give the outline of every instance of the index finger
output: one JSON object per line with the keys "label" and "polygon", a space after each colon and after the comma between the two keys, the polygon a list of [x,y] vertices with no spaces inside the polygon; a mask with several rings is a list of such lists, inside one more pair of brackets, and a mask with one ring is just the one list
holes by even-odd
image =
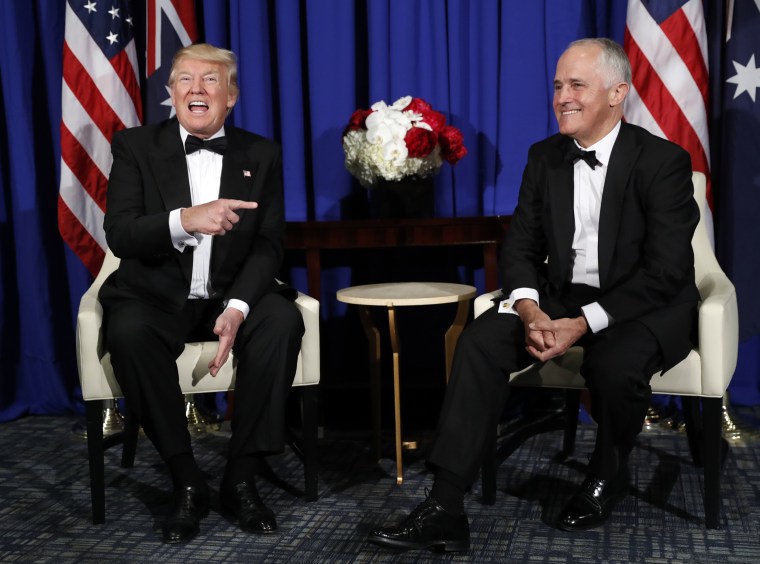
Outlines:
{"label": "index finger", "polygon": [[253,201],[232,200],[229,205],[232,210],[243,209],[254,209],[258,207],[258,203]]}

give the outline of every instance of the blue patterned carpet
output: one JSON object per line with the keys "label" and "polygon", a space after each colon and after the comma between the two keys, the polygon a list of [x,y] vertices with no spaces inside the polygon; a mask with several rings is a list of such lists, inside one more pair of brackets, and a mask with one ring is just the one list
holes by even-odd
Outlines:
{"label": "blue patterned carpet", "polygon": [[[465,554],[395,553],[363,542],[372,525],[394,523],[419,502],[430,482],[422,461],[423,448],[406,456],[406,482],[396,487],[392,459],[382,459],[378,464],[371,459],[369,433],[329,433],[321,440],[320,499],[312,504],[302,500],[302,467],[290,450],[269,460],[277,480],[262,480],[258,486],[266,502],[277,513],[280,533],[263,538],[242,533],[218,512],[218,497],[212,497],[212,513],[202,523],[201,536],[185,546],[162,545],[158,528],[170,501],[168,478],[152,446],[141,436],[134,469],[119,467],[120,449],[112,449],[106,455],[107,509],[105,525],[92,525],[85,441],[71,432],[77,420],[63,417],[29,417],[0,426],[0,562],[346,562],[664,562],[760,563],[760,442],[753,437],[731,448],[723,471],[721,529],[704,529],[701,470],[692,466],[684,433],[659,427],[642,433],[631,460],[634,494],[627,497],[602,529],[572,534],[552,528],[552,520],[580,481],[594,435],[593,425],[579,426],[576,456],[563,462],[553,461],[562,439],[558,429],[527,436],[499,468],[497,502],[492,506],[482,505],[479,483],[465,501],[472,529],[472,548]],[[197,456],[215,494],[218,489],[227,435],[224,430],[195,436]],[[760,429],[760,409],[736,411],[750,429]]]}

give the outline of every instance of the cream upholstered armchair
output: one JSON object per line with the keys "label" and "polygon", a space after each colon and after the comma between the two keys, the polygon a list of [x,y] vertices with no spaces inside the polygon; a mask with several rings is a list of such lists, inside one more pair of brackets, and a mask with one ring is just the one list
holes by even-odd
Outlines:
{"label": "cream upholstered armchair", "polygon": [[[655,375],[651,380],[652,393],[681,395],[690,450],[696,465],[704,467],[704,488],[705,522],[707,528],[717,528],[719,522],[722,412],[722,400],[736,368],[738,349],[738,313],[735,289],[716,260],[705,223],[706,203],[706,183],[704,174],[695,171],[693,175],[694,196],[699,205],[701,217],[692,241],[695,257],[695,271],[696,281],[701,297],[698,326],[699,344],[684,360],[663,375]],[[567,424],[562,452],[568,456],[573,450],[579,404],[579,390],[584,388],[584,381],[578,371],[582,361],[583,350],[574,346],[563,357],[543,363],[538,362],[519,372],[510,375],[510,385],[561,388],[569,389],[567,407]],[[484,503],[493,503],[496,489],[496,449],[486,457],[482,474]],[[473,315],[478,316],[488,309],[499,292],[493,292],[476,297]]]}
{"label": "cream upholstered armchair", "polygon": [[[103,313],[102,307],[98,300],[98,292],[105,278],[118,267],[119,259],[109,250],[99,273],[94,282],[81,299],[78,313],[76,338],[77,358],[82,393],[86,408],[86,422],[93,519],[93,523],[104,523],[105,517],[104,450],[116,443],[123,443],[121,466],[131,468],[135,455],[138,427],[131,417],[127,406],[124,432],[103,438],[103,401],[122,397],[122,393],[113,373],[109,353],[105,351],[101,329]],[[299,292],[295,303],[303,316],[305,330],[293,385],[300,390],[303,428],[300,438],[293,438],[291,445],[304,463],[306,500],[312,501],[317,498],[318,478],[317,458],[318,418],[317,389],[320,379],[319,301]],[[207,366],[216,353],[218,343],[214,341],[188,343],[177,361],[182,392],[186,394],[229,391],[234,389],[236,361],[233,354],[215,378],[209,374]]]}

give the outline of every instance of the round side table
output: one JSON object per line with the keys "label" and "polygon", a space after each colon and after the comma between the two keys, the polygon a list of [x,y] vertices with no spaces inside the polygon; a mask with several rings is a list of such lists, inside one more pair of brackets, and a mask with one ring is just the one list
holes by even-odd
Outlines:
{"label": "round side table", "polygon": [[373,404],[373,431],[376,455],[380,458],[381,447],[380,426],[380,334],[377,328],[372,322],[368,307],[378,306],[387,308],[391,346],[393,354],[393,374],[395,425],[395,441],[397,484],[403,484],[403,473],[400,406],[399,341],[395,313],[395,307],[421,306],[451,303],[458,303],[455,319],[445,334],[446,382],[448,382],[455,346],[467,319],[470,301],[477,293],[476,288],[470,285],[436,282],[396,282],[355,286],[342,289],[337,292],[338,301],[359,306],[359,313],[363,328],[368,338],[370,363],[370,370]]}

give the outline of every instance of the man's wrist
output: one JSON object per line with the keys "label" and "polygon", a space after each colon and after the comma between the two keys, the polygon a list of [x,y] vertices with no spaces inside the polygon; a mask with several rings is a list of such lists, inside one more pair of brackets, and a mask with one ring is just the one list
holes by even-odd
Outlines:
{"label": "man's wrist", "polygon": [[513,308],[518,314],[522,318],[526,314],[533,308],[537,308],[538,304],[534,300],[527,298],[522,298],[515,301]]}
{"label": "man's wrist", "polygon": [[179,212],[180,219],[180,223],[183,229],[190,235],[190,231],[187,227],[186,220],[186,212],[187,208],[180,208],[180,214]]}

